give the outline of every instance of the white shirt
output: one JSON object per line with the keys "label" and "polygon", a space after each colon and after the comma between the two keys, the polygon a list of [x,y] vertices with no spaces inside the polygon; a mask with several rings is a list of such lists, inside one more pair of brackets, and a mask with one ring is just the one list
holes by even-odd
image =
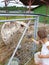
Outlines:
{"label": "white shirt", "polygon": [[[46,43],[42,45],[41,53],[42,55],[46,55],[49,54],[49,50],[48,50],[47,46],[49,46],[49,41],[47,42]],[[49,65],[49,58],[42,58],[42,60],[43,64],[48,65]]]}

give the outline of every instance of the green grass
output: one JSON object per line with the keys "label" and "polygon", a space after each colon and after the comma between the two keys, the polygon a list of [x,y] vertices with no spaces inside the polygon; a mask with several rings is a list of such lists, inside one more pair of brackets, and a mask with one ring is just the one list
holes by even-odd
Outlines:
{"label": "green grass", "polygon": [[[28,16],[11,16],[7,18],[9,19],[6,18],[8,17],[3,17],[4,16],[0,17],[0,20],[8,20],[13,19],[18,19],[29,18]],[[30,18],[33,18],[31,15]],[[0,22],[1,25],[3,22]]]}
{"label": "green grass", "polygon": [[[1,17],[0,16],[0,20],[4,20],[16,19],[23,18],[25,17],[22,17],[18,16],[20,17],[12,16],[10,18],[9,16],[8,19],[7,18],[7,17]],[[0,24],[4,23],[5,22],[0,22]]]}
{"label": "green grass", "polygon": [[[14,19],[25,18],[23,17],[22,17],[18,16],[20,17],[12,16],[10,17],[8,17],[8,21],[10,19]],[[7,18],[7,17],[2,16],[1,18],[0,16],[0,20],[7,20]],[[0,22],[0,24],[3,24],[5,22]]]}
{"label": "green grass", "polygon": [[[35,14],[46,14],[46,6],[43,5],[43,6],[42,6],[34,10],[34,12]],[[39,17],[40,19],[39,20],[40,22],[47,23],[49,24],[49,17],[43,17],[43,16],[41,16]],[[18,16],[17,17],[15,16],[15,17],[12,17],[12,16],[11,17],[8,17],[8,19],[19,19],[19,18],[26,18],[22,16]],[[7,18],[6,17],[0,17],[0,20],[7,20]],[[49,16],[49,8],[48,8],[48,12],[47,12]],[[33,18],[31,17],[31,18]],[[27,18],[27,17],[26,17]]]}
{"label": "green grass", "polygon": [[[44,5],[39,7],[35,9],[34,8],[34,13],[37,14],[46,14],[46,6]],[[49,17],[46,17],[40,16],[40,22],[44,22],[49,23]],[[15,9],[18,10],[16,9],[20,10],[25,11],[25,8],[16,8],[14,5],[14,7],[10,7],[6,8],[10,10],[9,11],[13,9],[14,11]],[[22,16],[17,17],[19,16],[15,17],[17,16],[13,17],[8,17],[8,19],[15,19],[22,18],[26,18]],[[7,18],[5,17],[0,17],[0,20],[7,20]],[[49,6],[48,8],[48,12],[47,12],[49,16]],[[3,9],[7,10],[6,9],[5,6]]]}
{"label": "green grass", "polygon": [[[45,7],[44,5],[34,10],[34,13],[39,14],[46,14],[46,5]],[[40,22],[44,22],[49,23],[49,17],[46,17],[40,16]],[[49,7],[48,9],[48,12],[47,12],[49,16]]]}
{"label": "green grass", "polygon": [[[13,19],[24,18],[22,17],[18,16],[20,17],[12,16],[10,18],[9,16],[8,19]],[[0,17],[0,20],[7,20],[7,18],[7,17]]]}
{"label": "green grass", "polygon": [[[26,18],[30,18],[27,16],[11,16],[9,17],[8,18],[9,19],[20,19],[23,18],[21,19]],[[0,17],[0,20],[7,20],[7,18],[7,17]],[[32,16],[29,17],[32,18]]]}

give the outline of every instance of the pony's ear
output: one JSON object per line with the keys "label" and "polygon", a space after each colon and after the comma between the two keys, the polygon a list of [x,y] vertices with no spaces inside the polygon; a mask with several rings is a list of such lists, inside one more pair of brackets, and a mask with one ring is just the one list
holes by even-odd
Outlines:
{"label": "pony's ear", "polygon": [[48,51],[49,50],[49,46],[47,46]]}

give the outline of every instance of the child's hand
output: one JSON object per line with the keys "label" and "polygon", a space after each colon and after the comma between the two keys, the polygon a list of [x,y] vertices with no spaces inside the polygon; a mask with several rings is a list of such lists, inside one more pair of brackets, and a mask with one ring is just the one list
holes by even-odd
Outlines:
{"label": "child's hand", "polygon": [[36,43],[37,44],[39,44],[39,41],[37,41],[33,38],[32,37],[32,41]]}
{"label": "child's hand", "polygon": [[43,55],[39,54],[38,56],[39,58],[43,58]]}
{"label": "child's hand", "polygon": [[32,40],[33,41],[34,41],[33,37]]}
{"label": "child's hand", "polygon": [[47,55],[43,55],[39,54],[38,57],[41,58],[49,58],[49,54]]}

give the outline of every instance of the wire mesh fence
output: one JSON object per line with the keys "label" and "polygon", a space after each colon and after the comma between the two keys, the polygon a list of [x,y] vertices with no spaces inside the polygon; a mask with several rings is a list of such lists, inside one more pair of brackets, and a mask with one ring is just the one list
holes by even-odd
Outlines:
{"label": "wire mesh fence", "polygon": [[[31,23],[33,23],[29,25],[28,29],[27,29],[25,34],[24,37],[25,38],[22,38],[21,44],[19,46],[16,53],[15,53],[14,57],[17,57],[20,61],[20,65],[23,65],[29,61],[29,60],[33,57],[34,51],[35,53],[38,49],[37,47],[36,51],[33,49],[37,46],[35,45],[34,47],[34,44],[33,44],[31,39],[30,38],[30,37],[34,37],[35,39],[37,31],[38,27],[39,27],[41,26],[42,28],[44,25],[42,26],[39,24],[39,26],[38,26],[39,20],[40,19],[34,18],[34,21],[33,19]],[[22,34],[26,27],[22,25],[21,26],[17,32],[15,33],[14,34],[12,38],[12,42],[11,40],[10,44],[6,45],[5,46],[4,42],[1,37],[1,32],[0,35],[0,62],[5,63],[12,55],[14,51],[14,50],[16,47],[20,38],[21,38]],[[0,26],[0,33],[1,31],[2,23]],[[48,28],[49,25],[47,26],[46,24],[47,28],[48,31],[49,29],[48,30],[49,27]],[[26,25],[28,22],[26,23],[25,21]],[[30,20],[29,18],[28,20]],[[37,24],[37,28],[36,26]],[[35,19],[36,19],[36,20],[35,21]],[[3,21],[3,20],[2,19],[2,21]],[[5,21],[6,21],[6,20],[5,19]],[[14,21],[14,20],[13,19],[13,21]],[[37,23],[34,23],[35,22]],[[6,31],[5,32],[6,34]],[[34,33],[35,33],[35,34],[34,35]],[[10,61],[9,60],[9,62],[10,62]]]}

